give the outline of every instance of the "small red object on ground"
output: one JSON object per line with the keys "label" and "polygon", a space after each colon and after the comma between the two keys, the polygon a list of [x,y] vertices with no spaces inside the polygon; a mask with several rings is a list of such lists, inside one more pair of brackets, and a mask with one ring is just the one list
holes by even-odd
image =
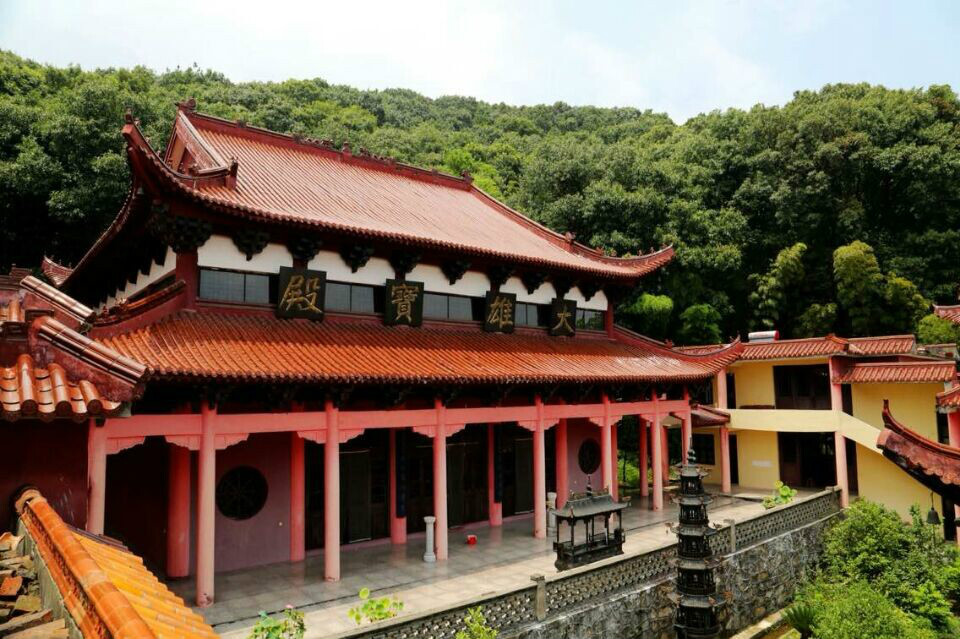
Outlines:
{"label": "small red object on ground", "polygon": [[477,538],[475,534],[470,534],[466,536],[466,541],[467,545],[476,545],[477,543]]}

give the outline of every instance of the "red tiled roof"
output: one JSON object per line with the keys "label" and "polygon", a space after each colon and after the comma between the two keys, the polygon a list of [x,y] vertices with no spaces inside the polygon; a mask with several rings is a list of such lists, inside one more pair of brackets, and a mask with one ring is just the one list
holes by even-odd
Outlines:
{"label": "red tiled roof", "polygon": [[903,383],[946,382],[957,379],[955,363],[951,360],[936,361],[932,360],[920,360],[918,361],[879,362],[852,362],[840,365],[832,381],[836,383],[846,384],[857,383]]}
{"label": "red tiled roof", "polygon": [[115,336],[101,338],[105,345],[147,365],[153,378],[225,378],[251,381],[338,382],[449,382],[472,383],[533,382],[675,381],[707,378],[736,357],[738,345],[711,357],[686,356],[651,342],[582,337],[567,339],[527,334],[506,335],[442,327],[413,329],[370,323],[350,323],[327,320],[323,323],[211,312],[180,311],[146,327]]}
{"label": "red tiled roof", "polygon": [[922,436],[901,424],[893,418],[889,408],[889,404],[885,399],[883,413],[885,428],[879,435],[877,445],[882,450],[883,454],[928,488],[955,502],[960,501],[960,449],[935,442]]}
{"label": "red tiled roof", "polygon": [[41,265],[41,271],[54,285],[59,287],[67,278],[72,273],[73,269],[62,265],[54,261],[48,257],[44,256]]}
{"label": "red tiled roof", "polygon": [[960,408],[960,383],[951,388],[937,394],[937,402],[938,406],[948,408],[952,407],[956,408]]}
{"label": "red tiled roof", "polygon": [[[842,338],[832,335],[820,337],[744,343],[740,359],[747,361],[822,357],[834,355],[902,355],[914,352],[916,345],[914,335],[905,335],[851,338]],[[678,351],[690,354],[708,354],[724,347],[724,345],[677,346]]]}
{"label": "red tiled roof", "polygon": [[47,421],[57,418],[71,418],[79,422],[87,417],[115,415],[121,409],[121,403],[104,398],[92,382],[85,380],[74,382],[69,380],[62,366],[53,362],[45,367],[38,367],[30,354],[21,354],[13,367],[0,367],[0,417],[7,420],[23,418],[36,418]]}
{"label": "red tiled roof", "polygon": [[7,420],[30,418],[45,420],[69,418],[79,421],[93,416],[116,416],[122,407],[121,402],[132,400],[141,390],[146,368],[80,333],[76,329],[86,327],[94,312],[36,278],[26,277],[20,283],[18,290],[4,292],[4,303],[0,301],[0,418]]}
{"label": "red tiled roof", "polygon": [[934,306],[934,313],[938,316],[956,323],[960,324],[960,305],[952,305],[950,306]]}
{"label": "red tiled roof", "polygon": [[98,639],[107,636],[117,639],[214,639],[218,636],[199,614],[192,611],[145,567],[141,559],[114,542],[80,533],[67,526],[56,512],[36,490],[26,490],[15,504],[20,518],[41,556],[54,584],[60,592],[67,612],[73,619],[84,639]]}
{"label": "red tiled roof", "polygon": [[708,406],[698,405],[694,405],[691,410],[693,421],[693,426],[697,427],[721,425],[729,423],[730,419],[729,414],[721,409]]}
{"label": "red tiled roof", "polygon": [[135,124],[128,124],[123,130],[136,165],[190,198],[229,214],[305,225],[377,238],[385,238],[420,245],[615,278],[635,278],[663,266],[673,258],[672,247],[638,257],[612,258],[552,231],[504,205],[473,186],[471,181],[409,166],[385,159],[335,150],[328,145],[243,125],[184,109],[178,113],[172,138],[184,141],[194,163],[187,175],[182,167],[168,165],[150,147]]}

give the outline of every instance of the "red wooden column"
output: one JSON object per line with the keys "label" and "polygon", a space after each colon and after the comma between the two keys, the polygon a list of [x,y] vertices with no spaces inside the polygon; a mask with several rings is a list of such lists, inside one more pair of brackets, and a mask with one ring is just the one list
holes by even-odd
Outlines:
{"label": "red wooden column", "polygon": [[102,535],[104,531],[106,466],[107,459],[106,446],[106,438],[104,429],[96,426],[95,420],[90,419],[88,429],[88,465],[87,469],[88,481],[88,493],[86,527],[87,532],[98,535]]}
{"label": "red wooden column", "polygon": [[602,396],[603,408],[603,414],[601,424],[601,465],[603,489],[607,490],[613,493],[613,470],[611,422],[609,412],[609,399],[605,392]]}
{"label": "red wooden column", "polygon": [[435,408],[437,415],[437,421],[433,445],[433,480],[435,528],[435,553],[437,561],[442,561],[448,559],[448,523],[447,500],[446,428],[445,419],[445,408],[438,397],[435,401]]}
{"label": "red wooden column", "polygon": [[496,501],[496,494],[495,485],[496,481],[495,464],[495,458],[498,453],[496,449],[496,435],[495,430],[497,426],[495,423],[489,423],[487,431],[487,473],[488,495],[488,511],[489,525],[493,527],[502,525],[502,502]]}
{"label": "red wooden column", "polygon": [[330,398],[325,401],[326,432],[324,447],[324,573],[326,581],[339,581],[340,577],[340,469],[339,446],[339,421],[338,411]]}
{"label": "red wooden column", "polygon": [[559,419],[555,432],[556,479],[557,501],[557,508],[563,507],[569,495],[568,448],[568,437],[567,418]]}
{"label": "red wooden column", "polygon": [[290,548],[290,561],[295,562],[304,560],[305,555],[305,442],[297,432],[291,432],[290,453],[290,522],[289,526]]}
{"label": "red wooden column", "polygon": [[[730,494],[732,489],[731,480],[731,467],[729,437],[729,429],[726,425],[722,425],[719,430],[720,441],[721,489],[721,493]],[[716,388],[715,407],[722,409],[728,409],[727,396],[727,387],[726,368],[722,368],[716,375]]]}
{"label": "red wooden column", "polygon": [[[838,430],[834,432],[835,444],[836,483],[841,492],[841,505],[846,508],[849,504],[849,491],[846,452],[846,437]],[[831,409],[842,413],[842,385],[833,382],[836,363],[834,358],[829,359],[829,370],[831,378]]]}
{"label": "red wooden column", "polygon": [[167,530],[166,573],[169,578],[186,577],[189,573],[190,544],[189,546],[191,500],[190,495],[191,482],[190,449],[169,443],[168,513]]}
{"label": "red wooden column", "polygon": [[616,501],[618,499],[619,491],[619,478],[620,474],[619,469],[618,429],[617,423],[613,423],[611,426],[611,438],[613,473],[612,491],[613,497]]}
{"label": "red wooden column", "polygon": [[652,503],[653,511],[663,510],[664,469],[663,456],[664,458],[663,435],[663,429],[661,423],[661,416],[659,410],[659,399],[655,389],[653,393],[654,414],[651,422],[652,438],[651,446],[652,450],[653,482],[653,496]]}
{"label": "red wooden column", "polygon": [[649,495],[648,470],[648,445],[649,431],[646,420],[642,417],[638,415],[639,447],[638,454],[639,460],[638,464],[640,494],[643,498]]}
{"label": "red wooden column", "polygon": [[[960,447],[960,409],[955,409],[948,414],[948,445],[955,447]],[[960,521],[960,504],[955,505],[955,515],[958,521]],[[956,541],[960,546],[960,534],[958,534]]]}
{"label": "red wooden column", "polygon": [[202,608],[213,603],[214,598],[215,550],[215,503],[216,449],[214,423],[215,410],[211,406],[209,401],[204,400],[201,405],[201,430],[198,471],[196,578],[196,604]]}
{"label": "red wooden column", "polygon": [[389,432],[389,511],[391,544],[405,544],[407,539],[407,523],[406,516],[399,517],[397,513],[397,499],[398,489],[397,466],[398,462],[397,437],[397,430],[392,428]]}
{"label": "red wooden column", "polygon": [[546,471],[545,448],[545,428],[543,414],[543,404],[540,395],[535,395],[536,419],[533,439],[534,507],[534,538],[545,538],[547,521],[546,506]]}
{"label": "red wooden column", "polygon": [[[692,443],[692,417],[689,409],[680,416],[681,424],[681,438],[682,442],[681,449],[682,452],[681,463],[686,463]],[[683,398],[689,406],[689,393],[687,387],[684,385],[683,394]]]}

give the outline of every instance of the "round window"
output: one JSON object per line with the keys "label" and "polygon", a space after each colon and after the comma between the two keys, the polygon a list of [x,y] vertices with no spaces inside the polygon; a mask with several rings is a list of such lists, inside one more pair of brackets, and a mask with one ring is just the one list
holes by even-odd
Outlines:
{"label": "round window", "polygon": [[600,465],[601,459],[601,452],[599,443],[593,439],[585,439],[581,445],[578,452],[578,461],[580,470],[586,474],[591,474],[597,471]]}
{"label": "round window", "polygon": [[268,490],[267,482],[260,470],[247,466],[241,466],[232,469],[223,475],[217,485],[216,492],[216,502],[218,510],[226,517],[236,520],[246,520],[256,515],[264,506],[267,498]]}

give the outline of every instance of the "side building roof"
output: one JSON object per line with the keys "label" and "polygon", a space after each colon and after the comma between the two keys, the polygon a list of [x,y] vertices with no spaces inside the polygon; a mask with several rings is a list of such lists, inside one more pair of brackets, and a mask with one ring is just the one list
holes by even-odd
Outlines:
{"label": "side building roof", "polygon": [[38,491],[29,488],[19,496],[15,506],[21,522],[41,559],[50,579],[62,598],[65,610],[84,639],[214,639],[219,637],[204,620],[175,595],[144,566],[143,560],[115,541],[78,531],[68,526],[54,509]]}
{"label": "side building roof", "polygon": [[922,436],[896,420],[892,415],[889,408],[889,402],[885,400],[883,411],[884,430],[880,433],[877,443],[884,455],[929,489],[956,503],[960,501],[960,449],[935,442]]}

